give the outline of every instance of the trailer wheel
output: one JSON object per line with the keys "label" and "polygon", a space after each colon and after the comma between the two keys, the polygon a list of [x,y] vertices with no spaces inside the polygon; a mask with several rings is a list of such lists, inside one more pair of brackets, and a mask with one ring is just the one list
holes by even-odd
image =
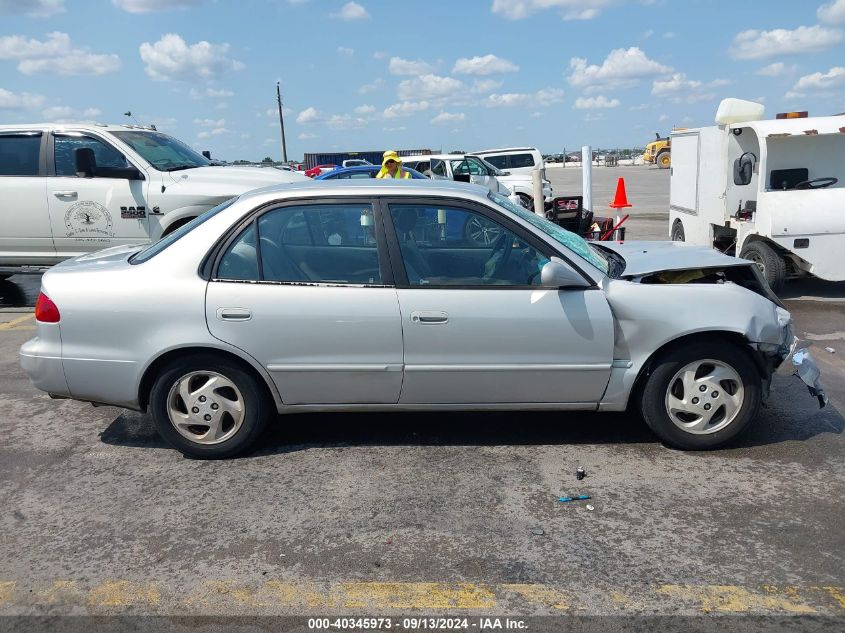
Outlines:
{"label": "trailer wheel", "polygon": [[671,155],[669,150],[664,150],[659,152],[656,158],[656,163],[660,169],[668,169],[671,164]]}
{"label": "trailer wheel", "polygon": [[753,241],[744,245],[740,253],[740,257],[751,261],[755,263],[761,271],[772,290],[777,291],[781,289],[784,283],[786,275],[785,261],[773,248],[764,242],[760,241]]}
{"label": "trailer wheel", "polygon": [[671,240],[674,241],[685,242],[685,232],[681,220],[676,220],[673,225],[671,233]]}

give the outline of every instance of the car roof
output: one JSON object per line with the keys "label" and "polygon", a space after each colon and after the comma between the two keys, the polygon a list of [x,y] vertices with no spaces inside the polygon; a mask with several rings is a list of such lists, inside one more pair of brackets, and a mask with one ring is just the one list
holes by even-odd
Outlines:
{"label": "car roof", "polygon": [[257,198],[270,200],[278,197],[293,198],[335,194],[342,195],[389,196],[395,195],[424,197],[434,195],[446,196],[451,193],[459,197],[464,197],[486,199],[488,191],[486,187],[447,180],[433,180],[426,178],[422,179],[338,179],[314,180],[274,185],[253,190],[241,195],[242,200]]}
{"label": "car roof", "polygon": [[[339,168],[325,174],[321,174],[315,179],[320,180],[326,180],[335,179],[340,175],[351,173],[356,173],[377,172],[381,170],[381,165],[364,165]],[[402,168],[411,173],[412,176],[418,179],[427,178],[418,171],[409,167],[405,166]]]}
{"label": "car roof", "polygon": [[470,154],[428,154],[424,155],[401,156],[402,161],[422,161],[428,159],[451,160],[460,160]]}
{"label": "car roof", "polygon": [[474,155],[492,153],[497,153],[520,152],[539,152],[538,148],[530,147],[523,147],[519,148],[504,148],[483,150],[472,152],[470,153]]}
{"label": "car roof", "polygon": [[150,127],[146,126],[122,124],[109,124],[89,122],[46,123],[28,123],[0,125],[0,131],[43,131],[71,129],[88,129],[92,130],[113,132],[120,131],[141,131],[165,133],[160,130],[155,130]]}

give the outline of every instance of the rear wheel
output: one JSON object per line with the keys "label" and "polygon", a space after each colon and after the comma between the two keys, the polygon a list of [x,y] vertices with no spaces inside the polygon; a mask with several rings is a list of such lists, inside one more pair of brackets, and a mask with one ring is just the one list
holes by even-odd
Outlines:
{"label": "rear wheel", "polygon": [[786,277],[786,268],[784,260],[773,248],[764,242],[760,241],[752,241],[744,245],[740,253],[740,257],[754,262],[759,268],[772,290],[777,291],[782,288]]}
{"label": "rear wheel", "polygon": [[671,155],[669,151],[664,150],[658,153],[656,159],[656,163],[660,169],[668,169],[671,165]]}
{"label": "rear wheel", "polygon": [[685,233],[682,222],[680,220],[676,220],[672,227],[671,238],[672,241],[676,241],[685,242]]}
{"label": "rear wheel", "polygon": [[641,412],[647,424],[666,445],[685,450],[704,450],[716,448],[735,438],[748,427],[759,411],[761,399],[761,379],[752,361],[744,351],[727,342],[692,343],[670,351],[657,360],[653,371],[645,384],[640,403]]}
{"label": "rear wheel", "polygon": [[533,199],[532,197],[522,193],[517,193],[519,200],[521,206],[529,210],[533,210]]}
{"label": "rear wheel", "polygon": [[254,377],[232,361],[209,354],[201,354],[177,360],[165,367],[155,382],[150,395],[150,410],[157,429],[165,440],[185,455],[196,458],[210,459],[231,457],[247,450],[258,438],[265,427],[271,410],[267,397]]}

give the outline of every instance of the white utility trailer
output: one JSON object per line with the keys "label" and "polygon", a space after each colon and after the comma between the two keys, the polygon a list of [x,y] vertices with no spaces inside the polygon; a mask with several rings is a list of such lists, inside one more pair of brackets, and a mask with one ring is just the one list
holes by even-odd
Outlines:
{"label": "white utility trailer", "polygon": [[764,107],[760,104],[736,99],[724,99],[720,105],[715,126],[674,132],[671,137],[672,152],[670,204],[671,239],[705,245],[757,262],[772,288],[778,289],[787,277],[808,274],[830,281],[845,281],[845,115],[809,118],[806,113],[786,113],[773,120],[763,120]]}

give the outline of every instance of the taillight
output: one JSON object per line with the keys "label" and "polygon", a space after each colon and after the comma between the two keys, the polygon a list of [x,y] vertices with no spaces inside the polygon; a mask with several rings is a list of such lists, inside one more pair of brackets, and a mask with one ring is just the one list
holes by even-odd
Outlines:
{"label": "taillight", "polygon": [[37,321],[47,323],[58,323],[60,320],[60,313],[58,308],[54,302],[45,294],[42,291],[37,298],[35,309],[35,317]]}

